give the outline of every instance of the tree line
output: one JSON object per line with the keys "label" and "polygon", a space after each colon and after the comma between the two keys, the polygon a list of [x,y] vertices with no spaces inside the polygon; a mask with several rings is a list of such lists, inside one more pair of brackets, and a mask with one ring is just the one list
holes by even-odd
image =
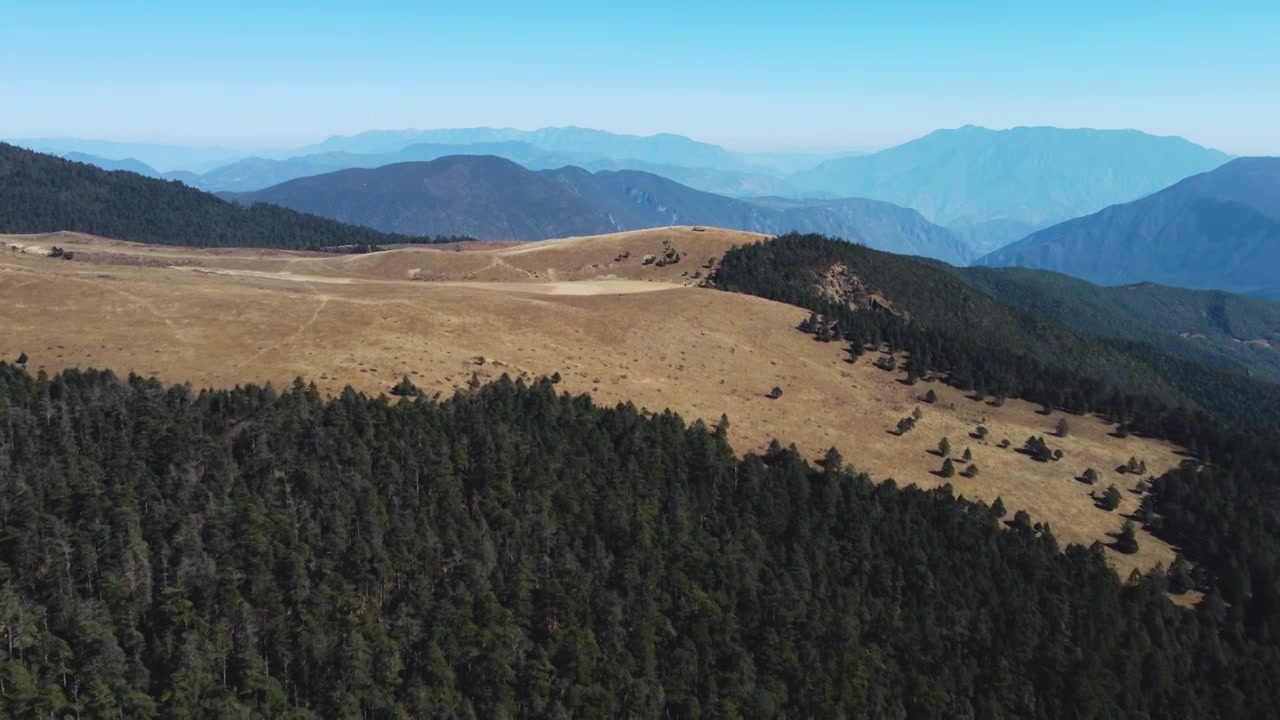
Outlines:
{"label": "tree line", "polygon": [[[1181,557],[1174,575],[1179,585],[1190,583],[1207,594],[1197,610],[1221,621],[1243,645],[1217,651],[1216,657],[1245,663],[1257,682],[1280,683],[1280,445],[1278,387],[1172,357],[1147,344],[1091,338],[1004,307],[972,288],[957,293],[938,263],[886,254],[830,238],[792,234],[769,242],[735,248],[725,256],[713,280],[718,287],[788,302],[815,312],[801,327],[820,341],[848,341],[851,359],[874,349],[908,353],[907,381],[930,375],[998,405],[1006,397],[1017,397],[1074,413],[1097,413],[1117,423],[1117,435],[1133,433],[1169,440],[1187,449],[1188,460],[1152,482],[1137,517],[1152,532],[1174,544],[1193,564],[1193,574]],[[831,295],[824,283],[833,266],[844,267],[865,283],[868,276],[893,284],[894,312],[861,309]],[[1108,357],[1118,369],[1127,365],[1131,373],[1099,378],[1081,370]],[[1057,350],[1065,342],[1076,348]]]}

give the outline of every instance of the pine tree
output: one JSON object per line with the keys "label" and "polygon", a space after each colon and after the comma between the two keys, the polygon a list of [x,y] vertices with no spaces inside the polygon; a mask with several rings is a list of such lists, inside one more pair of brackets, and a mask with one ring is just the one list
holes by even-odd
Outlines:
{"label": "pine tree", "polygon": [[1114,484],[1107,487],[1101,499],[1097,502],[1101,508],[1108,511],[1114,511],[1120,504],[1122,496],[1120,490]]}
{"label": "pine tree", "polygon": [[1130,520],[1126,520],[1119,535],[1117,537],[1115,544],[1115,549],[1119,552],[1126,554],[1135,554],[1138,550],[1138,544],[1136,538],[1134,523]]}
{"label": "pine tree", "polygon": [[1183,594],[1193,589],[1194,585],[1188,564],[1180,553],[1170,566],[1168,573],[1168,579],[1169,591],[1174,594]]}
{"label": "pine tree", "polygon": [[1055,426],[1055,433],[1057,437],[1064,438],[1068,436],[1069,432],[1069,426],[1065,417],[1059,419]]}
{"label": "pine tree", "polygon": [[1007,511],[1003,502],[1002,497],[998,496],[993,503],[991,507],[992,513],[998,520],[1005,516]]}
{"label": "pine tree", "polygon": [[950,457],[951,447],[948,438],[942,437],[938,444],[937,449],[939,456],[946,458]]}
{"label": "pine tree", "polygon": [[956,473],[954,465],[951,459],[947,458],[944,462],[941,469],[941,476],[945,478],[953,477]]}

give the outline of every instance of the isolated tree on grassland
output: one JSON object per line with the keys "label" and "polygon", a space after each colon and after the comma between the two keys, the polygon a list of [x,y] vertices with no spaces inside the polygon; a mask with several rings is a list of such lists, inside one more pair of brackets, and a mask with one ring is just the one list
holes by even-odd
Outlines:
{"label": "isolated tree on grassland", "polygon": [[915,427],[915,421],[912,417],[901,418],[897,425],[898,434],[905,434],[910,431]]}
{"label": "isolated tree on grassland", "polygon": [[955,467],[951,459],[947,458],[942,465],[941,472],[942,477],[947,478],[953,477],[956,473]]}
{"label": "isolated tree on grassland", "polygon": [[1126,554],[1135,554],[1138,550],[1138,544],[1136,539],[1135,528],[1134,524],[1132,520],[1126,520],[1119,535],[1116,540],[1115,545],[1115,549],[1119,552]]}
{"label": "isolated tree on grassland", "polygon": [[963,452],[961,459],[966,462],[972,461],[972,453],[970,448],[966,447]]}
{"label": "isolated tree on grassland", "polygon": [[976,477],[979,473],[978,467],[974,464],[969,464],[961,474],[967,478],[971,478]]}
{"label": "isolated tree on grassland", "polygon": [[769,399],[777,399],[781,397],[784,391],[778,386],[774,386],[768,394]]}
{"label": "isolated tree on grassland", "polygon": [[929,404],[933,404],[937,402],[938,398],[937,394],[935,390],[931,388],[924,394],[923,401]]}
{"label": "isolated tree on grassland", "polygon": [[1065,417],[1059,419],[1055,426],[1055,433],[1057,437],[1064,438],[1068,436],[1069,432],[1069,426]]}
{"label": "isolated tree on grassland", "polygon": [[1119,506],[1122,496],[1120,490],[1113,484],[1107,488],[1099,502],[1101,508],[1108,511],[1113,511]]}
{"label": "isolated tree on grassland", "polygon": [[948,438],[944,437],[939,442],[937,448],[939,455],[944,458],[949,457],[951,449]]}
{"label": "isolated tree on grassland", "polygon": [[1096,483],[1099,477],[1098,472],[1092,468],[1087,468],[1084,472],[1082,476],[1086,483],[1092,485]]}

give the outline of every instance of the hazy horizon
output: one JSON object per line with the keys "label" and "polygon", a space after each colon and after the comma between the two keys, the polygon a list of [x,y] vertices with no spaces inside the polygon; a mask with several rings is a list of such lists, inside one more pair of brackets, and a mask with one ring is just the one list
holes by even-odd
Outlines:
{"label": "hazy horizon", "polygon": [[867,9],[831,3],[706,2],[693,6],[661,0],[636,9],[575,1],[430,7],[396,1],[352,9],[333,4],[286,1],[265,7],[237,1],[210,8],[136,2],[108,4],[75,1],[20,5],[6,10],[8,31],[0,61],[21,71],[0,75],[0,91],[23,111],[0,116],[0,137],[16,139],[61,137],[246,149],[290,148],[374,129],[579,126],[630,135],[677,134],[741,151],[869,150],[893,146],[940,128],[1041,126],[1134,129],[1157,135],[1174,135],[1236,155],[1280,154],[1280,52],[1268,32],[1280,22],[1280,6],[1253,2],[1136,2],[1119,6],[1092,0],[1061,7],[1030,7],[989,0],[961,5],[929,0]]}

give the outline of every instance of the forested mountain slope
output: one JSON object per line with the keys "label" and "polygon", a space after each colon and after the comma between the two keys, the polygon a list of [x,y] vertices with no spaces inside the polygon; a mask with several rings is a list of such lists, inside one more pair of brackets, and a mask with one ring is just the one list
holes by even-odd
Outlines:
{"label": "forested mountain slope", "polygon": [[1280,304],[1219,291],[1196,291],[1150,283],[1108,288],[1053,272],[1016,268],[956,268],[957,275],[1000,301],[1087,334],[1152,343],[1178,357],[1208,363],[1272,382],[1280,382]]}
{"label": "forested mountain slope", "polygon": [[[1104,408],[1115,391],[1137,392],[1174,404],[1186,403],[1211,411],[1232,425],[1280,430],[1280,385],[1250,379],[1200,363],[1179,359],[1151,344],[1090,336],[1001,302],[958,277],[954,268],[936,262],[886,253],[820,236],[794,234],[728,251],[713,280],[717,286],[808,308],[838,322],[856,348],[879,345],[882,340],[911,353],[921,374],[927,367],[948,372],[959,387],[986,394],[1022,397],[1079,410]],[[859,312],[869,307],[880,309],[875,313]]]}
{"label": "forested mountain slope", "polygon": [[1257,717],[1274,715],[1276,663],[1271,589],[1256,585],[1249,603],[1224,582],[1229,607],[1206,576],[1210,599],[1195,613],[1177,609],[1166,600],[1163,575],[1121,584],[1096,549],[1058,548],[1046,526],[1001,528],[995,511],[937,492],[873,485],[831,453],[819,471],[783,449],[737,461],[717,430],[622,406],[608,411],[540,384],[531,388],[504,381],[442,402],[389,403],[349,392],[328,401],[300,384],[282,393],[255,387],[210,393],[90,372],[36,379],[0,363],[0,455],[6,492],[0,494],[0,610],[8,638],[0,707],[9,716],[119,716],[700,717]]}
{"label": "forested mountain slope", "polygon": [[273,206],[240,207],[180,183],[147,178],[130,172],[113,172],[0,143],[0,233],[35,233],[73,231],[145,243],[205,247],[303,248],[416,242],[422,238],[383,233]]}

